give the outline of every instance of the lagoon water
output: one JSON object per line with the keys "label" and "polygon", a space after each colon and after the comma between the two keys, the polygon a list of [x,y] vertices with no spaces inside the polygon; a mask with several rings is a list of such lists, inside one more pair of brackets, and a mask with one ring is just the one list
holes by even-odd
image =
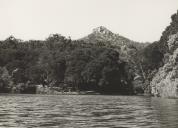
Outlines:
{"label": "lagoon water", "polygon": [[114,96],[92,95],[12,95],[0,94],[0,128],[32,128],[36,127],[41,128],[101,128],[178,128],[178,99],[166,99],[156,98],[137,96]]}

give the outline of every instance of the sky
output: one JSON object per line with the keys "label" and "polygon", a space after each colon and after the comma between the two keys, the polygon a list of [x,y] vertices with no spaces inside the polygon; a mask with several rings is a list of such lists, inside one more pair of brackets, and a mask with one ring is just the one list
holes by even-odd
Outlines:
{"label": "sky", "polygon": [[119,34],[128,38],[135,41],[144,42],[151,42],[159,40],[161,34],[164,30],[171,22],[171,15],[177,12],[178,8],[178,0],[0,0],[0,40],[4,40],[11,35],[23,40],[39,39],[43,39],[47,38],[51,34],[58,33],[62,35],[67,37],[69,36],[73,39],[78,39],[83,37],[91,33],[93,29],[100,26],[104,26],[113,32]]}

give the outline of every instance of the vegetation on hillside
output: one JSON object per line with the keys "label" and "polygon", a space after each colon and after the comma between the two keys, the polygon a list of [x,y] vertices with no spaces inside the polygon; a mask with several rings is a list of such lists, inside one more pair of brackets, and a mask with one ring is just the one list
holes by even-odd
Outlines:
{"label": "vegetation on hillside", "polygon": [[63,91],[68,91],[69,89],[72,91],[86,91],[90,90],[105,94],[132,94],[133,92],[131,81],[132,81],[131,73],[125,70],[129,66],[126,61],[121,60],[119,56],[119,52],[111,47],[105,45],[99,46],[97,44],[87,43],[83,41],[79,41],[68,39],[58,34],[54,34],[49,36],[46,40],[42,41],[34,40],[26,41],[22,41],[15,38],[11,36],[5,40],[0,42],[0,92],[8,92],[31,93],[35,93],[35,85],[42,85],[45,87],[59,87]]}

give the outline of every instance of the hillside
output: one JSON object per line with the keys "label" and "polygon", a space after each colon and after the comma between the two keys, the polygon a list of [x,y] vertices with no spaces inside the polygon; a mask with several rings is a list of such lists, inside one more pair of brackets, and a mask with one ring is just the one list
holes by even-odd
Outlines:
{"label": "hillside", "polygon": [[138,69],[135,62],[134,57],[138,51],[144,48],[148,44],[143,44],[132,41],[128,39],[117,34],[113,33],[104,27],[99,27],[94,29],[92,33],[85,37],[81,39],[77,40],[72,40],[65,37],[59,34],[53,34],[49,36],[46,40],[36,40],[24,41],[17,39],[12,36],[8,38],[0,43],[0,81],[0,92],[16,92],[29,93],[30,91],[34,92],[36,85],[42,85],[45,87],[57,87],[61,91],[90,91],[90,90],[101,93],[108,94],[134,94],[134,88],[132,83],[133,79],[136,75],[134,72]]}
{"label": "hillside", "polygon": [[46,40],[38,41],[39,40],[22,41],[15,38],[11,36],[5,40],[0,43],[0,92],[15,93],[35,93],[38,86],[49,89],[54,89],[54,91],[64,92],[75,91],[73,92],[88,91],[93,91],[102,94],[133,94],[133,88],[131,83],[132,79],[132,74],[127,71],[128,65],[125,61],[120,58],[119,52],[111,47],[104,45],[100,46],[79,40],[74,40],[68,39],[58,34],[54,34],[49,36]]}
{"label": "hillside", "polygon": [[129,39],[118,34],[116,34],[112,32],[105,27],[103,26],[99,26],[101,27],[94,28],[92,33],[80,39],[79,40],[83,41],[88,44],[93,44],[99,46],[104,46],[110,48],[111,48],[116,51],[119,52],[120,56],[120,58],[126,62],[134,64],[134,60],[133,59],[137,52],[149,45],[149,43],[141,43],[133,41]]}

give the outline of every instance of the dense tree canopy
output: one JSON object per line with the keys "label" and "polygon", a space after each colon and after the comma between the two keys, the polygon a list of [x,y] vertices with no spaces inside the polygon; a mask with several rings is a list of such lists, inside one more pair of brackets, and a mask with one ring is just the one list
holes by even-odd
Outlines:
{"label": "dense tree canopy", "polygon": [[[28,88],[35,90],[32,88],[36,85],[41,85],[51,87],[58,87],[66,90],[69,88],[75,91],[85,91],[90,90],[106,94],[107,93],[124,94],[128,94],[132,93],[132,87],[129,82],[128,75],[125,69],[126,65],[124,61],[119,58],[119,52],[115,49],[111,47],[106,46],[104,42],[103,45],[101,45],[90,43],[86,43],[80,39],[79,41],[68,39],[58,34],[54,34],[49,36],[45,41],[32,40],[28,41],[24,41],[16,39],[12,36],[8,38],[0,43],[0,65],[1,69],[0,90],[2,91],[6,89],[8,91],[16,90],[20,89],[20,92],[27,92]],[[7,78],[2,77],[5,72]],[[11,83],[8,82],[11,81]]]}

